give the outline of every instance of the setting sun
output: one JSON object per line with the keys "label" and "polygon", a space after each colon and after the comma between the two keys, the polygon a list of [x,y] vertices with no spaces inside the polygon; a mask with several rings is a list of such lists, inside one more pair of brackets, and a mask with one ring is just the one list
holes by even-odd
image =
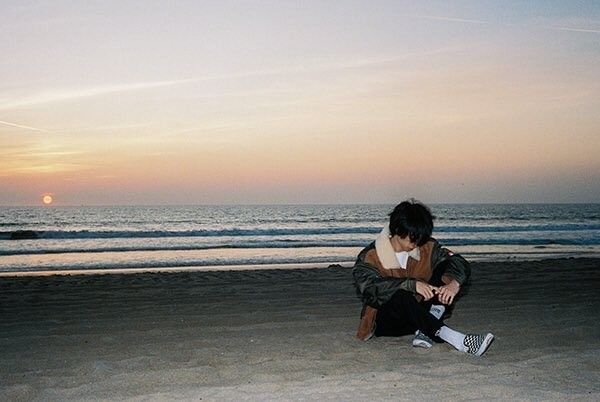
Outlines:
{"label": "setting sun", "polygon": [[42,199],[42,202],[46,205],[48,205],[52,203],[53,201],[53,199],[51,195],[44,195]]}

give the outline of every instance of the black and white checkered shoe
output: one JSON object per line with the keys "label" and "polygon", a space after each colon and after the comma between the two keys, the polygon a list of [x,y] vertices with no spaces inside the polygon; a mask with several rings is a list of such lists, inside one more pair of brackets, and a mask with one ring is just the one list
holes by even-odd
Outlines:
{"label": "black and white checkered shoe", "polygon": [[465,347],[465,352],[477,356],[481,356],[488,349],[494,338],[494,334],[488,333],[484,335],[476,334],[467,334],[464,339],[463,343]]}

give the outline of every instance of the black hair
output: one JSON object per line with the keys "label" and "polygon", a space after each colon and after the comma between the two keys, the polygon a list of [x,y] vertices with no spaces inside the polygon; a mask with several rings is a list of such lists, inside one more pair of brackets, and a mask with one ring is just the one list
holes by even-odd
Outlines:
{"label": "black hair", "polygon": [[433,229],[433,223],[434,217],[429,208],[422,203],[413,199],[409,199],[398,204],[389,215],[390,219],[389,227],[391,235],[398,235],[401,237],[409,236],[410,240],[418,246],[422,246],[430,240]]}

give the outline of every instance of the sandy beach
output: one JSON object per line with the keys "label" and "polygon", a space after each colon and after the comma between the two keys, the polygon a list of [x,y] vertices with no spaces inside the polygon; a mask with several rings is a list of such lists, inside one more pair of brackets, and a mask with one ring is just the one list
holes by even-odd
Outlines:
{"label": "sandy beach", "polygon": [[350,267],[315,269],[156,273],[0,278],[0,400],[454,400],[600,400],[600,259],[558,259],[541,261],[473,263],[472,284],[446,324],[467,331],[492,331],[497,337],[487,354],[480,358],[462,354],[441,343],[428,350],[411,347],[410,338],[377,338],[364,343],[354,338],[360,307],[353,288]]}

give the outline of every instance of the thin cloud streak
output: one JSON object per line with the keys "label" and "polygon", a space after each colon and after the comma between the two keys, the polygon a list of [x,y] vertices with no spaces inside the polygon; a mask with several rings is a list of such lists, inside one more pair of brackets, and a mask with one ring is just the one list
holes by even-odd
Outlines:
{"label": "thin cloud streak", "polygon": [[80,155],[84,152],[76,151],[51,151],[45,152],[41,151],[37,152],[17,153],[11,155],[11,157],[16,158],[22,159],[29,158],[43,158],[62,157],[67,156]]}
{"label": "thin cloud streak", "polygon": [[19,128],[28,130],[40,132],[51,133],[51,131],[45,129],[33,127],[25,125],[18,124],[0,120],[0,124],[2,124],[8,126]]}
{"label": "thin cloud streak", "polygon": [[458,22],[474,24],[490,24],[490,22],[488,21],[479,20],[467,19],[450,17],[438,16],[432,16],[422,15],[420,16],[416,16],[419,18],[435,20],[443,21]]}
{"label": "thin cloud streak", "polygon": [[547,29],[557,30],[564,31],[580,32],[589,33],[600,33],[600,30],[588,29],[577,28],[561,27],[547,27]]}
{"label": "thin cloud streak", "polygon": [[74,127],[67,129],[62,129],[63,132],[73,132],[108,131],[116,131],[135,128],[146,128],[150,126],[146,123],[134,123],[132,124],[122,124],[108,125],[93,127]]}
{"label": "thin cloud streak", "polygon": [[39,94],[31,97],[9,102],[0,103],[0,109],[8,109],[25,106],[31,106],[41,104],[65,101],[121,92],[125,92],[177,85],[198,81],[195,79],[185,79],[183,80],[160,81],[152,82],[147,82],[127,84],[92,87],[80,90],[48,92]]}
{"label": "thin cloud streak", "polygon": [[22,166],[3,168],[0,177],[4,176],[8,176],[10,174],[26,174],[39,173],[43,174],[60,173],[78,171],[89,168],[88,166],[83,164],[63,163],[49,163],[45,164],[31,164],[26,166]]}
{"label": "thin cloud streak", "polygon": [[387,64],[395,62],[419,55],[425,56],[440,53],[452,52],[458,50],[444,48],[404,54],[397,56],[361,60],[339,63],[331,62],[313,66],[251,71],[218,75],[207,77],[135,83],[91,87],[78,90],[60,90],[40,93],[29,97],[4,102],[0,102],[0,110],[74,100],[123,92],[130,92],[172,86],[195,83],[242,78],[292,74],[307,74],[369,67]]}
{"label": "thin cloud streak", "polygon": [[[443,21],[458,22],[472,24],[493,24],[489,21],[459,18],[440,16],[435,16],[421,15],[416,17],[418,18],[434,20]],[[560,27],[544,26],[546,27],[539,27],[550,30],[565,31],[575,32],[592,33],[600,33],[600,30],[594,29],[578,28],[564,27]],[[513,26],[516,24],[500,24],[499,25]]]}

